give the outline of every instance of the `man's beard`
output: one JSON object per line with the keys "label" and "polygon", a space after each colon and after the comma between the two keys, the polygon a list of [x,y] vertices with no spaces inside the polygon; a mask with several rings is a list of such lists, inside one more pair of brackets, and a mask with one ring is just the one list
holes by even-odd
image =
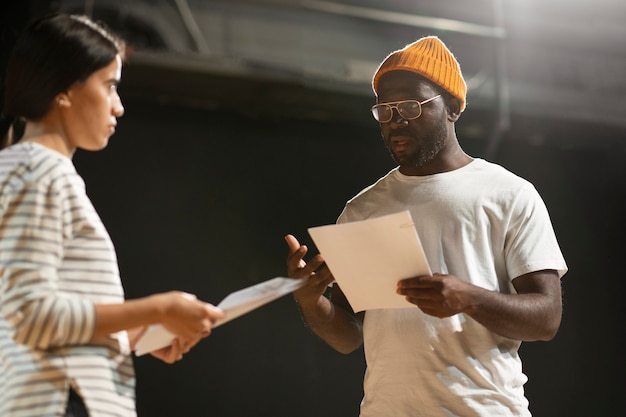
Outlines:
{"label": "man's beard", "polygon": [[421,167],[433,161],[446,145],[447,141],[447,129],[445,123],[441,122],[434,126],[427,136],[435,139],[431,141],[427,141],[425,146],[418,147],[418,149],[413,153],[409,155],[397,156],[388,145],[387,147],[391,155],[398,165],[406,167]]}

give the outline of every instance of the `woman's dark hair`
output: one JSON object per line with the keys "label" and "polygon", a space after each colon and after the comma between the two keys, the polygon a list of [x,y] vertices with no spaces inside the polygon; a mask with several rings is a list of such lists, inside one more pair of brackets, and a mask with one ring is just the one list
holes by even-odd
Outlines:
{"label": "woman's dark hair", "polygon": [[25,120],[39,121],[50,109],[54,99],[58,94],[67,90],[73,83],[85,81],[92,73],[109,65],[119,53],[124,58],[125,46],[123,40],[114,34],[103,23],[97,23],[83,15],[55,14],[36,20],[28,26],[17,41],[7,65],[5,81],[4,108],[0,117],[0,149],[18,141],[23,131],[23,124]]}

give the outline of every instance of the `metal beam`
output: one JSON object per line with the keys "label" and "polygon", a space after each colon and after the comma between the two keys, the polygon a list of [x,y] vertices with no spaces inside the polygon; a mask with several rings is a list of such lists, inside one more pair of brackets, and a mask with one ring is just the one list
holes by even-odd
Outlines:
{"label": "metal beam", "polygon": [[416,15],[362,7],[348,5],[325,1],[313,0],[302,0],[297,4],[308,9],[337,15],[360,18],[385,23],[447,31],[470,35],[494,38],[503,38],[507,35],[504,27],[494,27],[471,23],[457,20]]}

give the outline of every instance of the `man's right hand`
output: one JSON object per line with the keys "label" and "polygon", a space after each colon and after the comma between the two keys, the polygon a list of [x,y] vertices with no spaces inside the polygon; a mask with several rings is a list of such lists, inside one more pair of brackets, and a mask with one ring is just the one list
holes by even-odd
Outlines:
{"label": "man's right hand", "polygon": [[308,263],[303,260],[308,251],[307,245],[301,245],[295,237],[289,234],[285,236],[285,240],[288,246],[287,267],[288,276],[291,278],[308,279],[307,284],[293,293],[294,297],[299,304],[304,306],[307,305],[316,304],[326,291],[328,287],[334,280],[331,272],[324,262],[323,257],[319,254],[313,257]]}

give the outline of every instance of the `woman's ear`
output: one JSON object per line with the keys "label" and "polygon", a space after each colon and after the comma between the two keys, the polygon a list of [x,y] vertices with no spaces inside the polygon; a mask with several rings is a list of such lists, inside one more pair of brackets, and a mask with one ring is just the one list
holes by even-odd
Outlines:
{"label": "woman's ear", "polygon": [[457,98],[452,96],[448,96],[446,101],[446,105],[448,112],[448,120],[452,122],[456,122],[459,118],[461,113],[461,101]]}
{"label": "woman's ear", "polygon": [[61,107],[70,107],[71,103],[68,95],[64,92],[58,94],[55,99],[55,104]]}

